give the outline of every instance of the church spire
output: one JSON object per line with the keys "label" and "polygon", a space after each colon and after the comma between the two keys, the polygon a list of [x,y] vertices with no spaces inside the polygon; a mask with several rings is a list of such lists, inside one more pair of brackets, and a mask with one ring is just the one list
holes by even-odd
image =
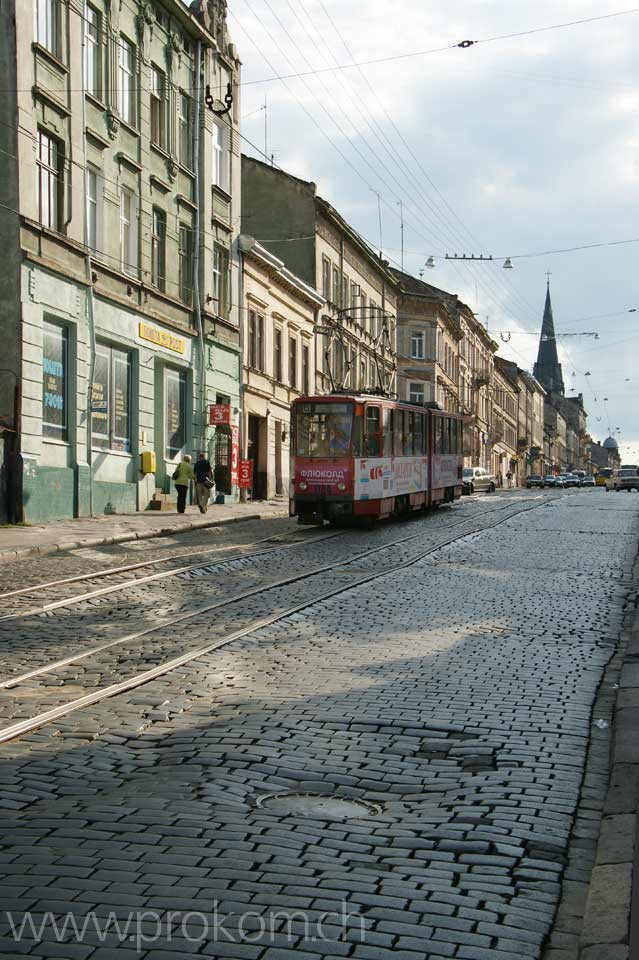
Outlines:
{"label": "church spire", "polygon": [[535,378],[542,384],[547,391],[564,395],[564,385],[561,365],[558,358],[554,323],[548,278],[542,326],[537,359],[533,370]]}

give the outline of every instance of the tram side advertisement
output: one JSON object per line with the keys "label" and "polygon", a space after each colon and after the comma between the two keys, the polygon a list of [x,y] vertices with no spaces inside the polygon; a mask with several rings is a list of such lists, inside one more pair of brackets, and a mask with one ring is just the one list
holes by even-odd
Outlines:
{"label": "tram side advertisement", "polygon": [[432,488],[436,489],[449,486],[457,486],[461,485],[461,480],[459,474],[460,457],[455,454],[445,454],[433,456],[432,473]]}
{"label": "tram side advertisement", "polygon": [[374,500],[423,491],[427,489],[427,458],[423,457],[397,459],[391,457],[354,460],[355,478],[354,499],[359,500]]}

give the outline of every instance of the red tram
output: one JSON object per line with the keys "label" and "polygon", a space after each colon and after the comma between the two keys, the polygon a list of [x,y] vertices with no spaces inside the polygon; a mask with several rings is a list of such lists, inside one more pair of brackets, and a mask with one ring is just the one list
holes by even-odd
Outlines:
{"label": "red tram", "polygon": [[343,392],[329,395],[298,398],[293,404],[290,485],[290,514],[309,524],[352,518],[372,519],[400,515],[453,500],[461,496],[463,463],[462,450],[462,417],[440,410],[436,404],[426,406],[365,394]]}

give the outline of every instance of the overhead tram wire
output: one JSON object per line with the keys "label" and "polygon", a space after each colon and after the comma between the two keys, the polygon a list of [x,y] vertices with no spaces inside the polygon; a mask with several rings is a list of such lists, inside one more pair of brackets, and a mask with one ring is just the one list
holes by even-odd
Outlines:
{"label": "overhead tram wire", "polygon": [[413,58],[421,57],[454,50],[458,48],[467,49],[473,46],[505,40],[518,38],[539,33],[581,25],[639,13],[639,7],[603,15],[555,24],[523,31],[475,40],[456,42],[432,49],[371,59],[363,61],[299,73],[284,75],[276,75],[272,77],[242,82],[242,86],[247,86],[268,83],[278,80],[295,79],[320,73],[332,72],[377,64],[393,62]]}
{"label": "overhead tram wire", "polygon": [[[320,125],[314,117],[300,100],[296,93],[292,91],[290,85],[285,83],[286,87],[313,123],[339,154],[371,190],[376,190],[351,162],[340,148]],[[281,46],[266,27],[262,20],[255,12],[249,2],[246,5],[263,31],[280,51],[288,62],[292,62]],[[275,74],[275,68],[261,48],[253,39],[243,23],[238,21],[241,28],[249,40],[260,54],[270,68]],[[332,121],[343,136],[344,132],[341,127],[328,112],[320,101],[319,105]],[[398,216],[396,209],[382,197],[382,201],[394,217]],[[370,161],[366,160],[367,166],[371,168],[375,174],[388,187],[386,182],[373,167]],[[492,297],[501,311],[503,307],[500,297],[496,299],[493,293]],[[406,221],[416,233],[424,238],[418,228],[414,227],[410,221]],[[306,88],[313,98],[317,99],[310,87],[305,83]],[[361,158],[362,153],[358,148],[353,147]],[[346,138],[353,144],[347,134]],[[483,279],[480,285],[484,286]]]}

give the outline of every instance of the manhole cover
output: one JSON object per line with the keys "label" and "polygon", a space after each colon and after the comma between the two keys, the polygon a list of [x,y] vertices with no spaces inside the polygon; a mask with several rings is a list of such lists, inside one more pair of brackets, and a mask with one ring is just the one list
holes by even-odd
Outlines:
{"label": "manhole cover", "polygon": [[312,817],[328,820],[341,820],[376,816],[381,813],[381,807],[375,804],[364,801],[348,799],[334,796],[323,796],[304,794],[275,794],[262,797],[256,802],[258,806],[274,814]]}

